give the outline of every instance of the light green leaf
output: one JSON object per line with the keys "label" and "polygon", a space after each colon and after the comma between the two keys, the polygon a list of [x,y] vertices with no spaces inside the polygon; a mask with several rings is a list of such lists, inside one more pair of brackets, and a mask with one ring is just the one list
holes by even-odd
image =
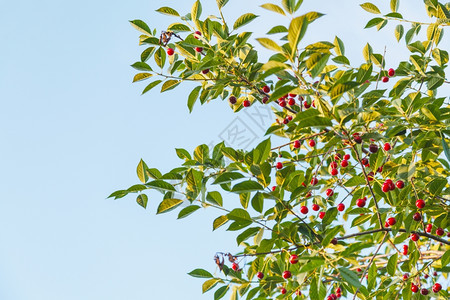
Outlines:
{"label": "light green leaf", "polygon": [[228,218],[226,215],[221,215],[223,216],[220,216],[214,220],[213,225],[213,230],[215,230],[220,227],[224,225],[226,223],[227,223],[229,219]]}
{"label": "light green leaf", "polygon": [[147,172],[148,167],[147,166],[145,162],[141,159],[137,167],[137,175],[139,179],[142,183],[146,183],[147,182],[149,178]]}
{"label": "light green leaf", "polygon": [[161,88],[161,93],[172,89],[174,88],[181,83],[181,80],[168,80],[164,82]]}
{"label": "light green leaf", "polygon": [[144,80],[149,78],[153,76],[153,74],[147,73],[139,73],[135,75],[133,79],[133,82],[136,82]]}
{"label": "light green leaf", "polygon": [[332,87],[330,91],[330,95],[332,99],[335,99],[339,97],[346,92],[347,92],[353,89],[358,86],[359,86],[359,83],[350,81],[351,82],[340,83],[336,84]]}
{"label": "light green leaf", "polygon": [[288,30],[285,26],[281,25],[277,25],[279,26],[275,26],[268,31],[267,34],[272,34],[283,33],[288,32]]}
{"label": "light green leaf", "polygon": [[189,112],[192,112],[193,107],[198,98],[198,96],[202,87],[200,86],[198,86],[194,88],[189,95],[187,105],[189,109]]}
{"label": "light green leaf", "polygon": [[156,10],[156,12],[158,12],[162,14],[173,16],[177,16],[178,17],[180,16],[178,12],[174,9],[169,7],[162,7]]}
{"label": "light green leaf", "polygon": [[263,190],[263,187],[257,182],[250,180],[246,181],[244,181],[235,185],[232,189],[231,191],[237,193],[251,192],[256,191]]}
{"label": "light green leaf", "polygon": [[264,47],[270,50],[278,52],[283,52],[283,49],[274,41],[268,38],[257,38],[257,41]]}
{"label": "light green leaf", "polygon": [[375,14],[379,14],[381,13],[377,6],[371,3],[367,2],[360,5],[363,9],[371,13]]}
{"label": "light green leaf", "polygon": [[200,278],[213,278],[213,275],[209,272],[203,269],[196,269],[192,271],[187,274],[191,276],[193,277]]}
{"label": "light green leaf", "polygon": [[199,209],[200,209],[200,206],[195,205],[191,205],[182,209],[179,213],[177,219],[181,219],[186,217],[193,213]]}
{"label": "light green leaf", "polygon": [[395,31],[395,36],[398,42],[402,38],[404,33],[404,29],[403,25],[400,24],[396,26]]}
{"label": "light green leaf", "polygon": [[144,94],[150,90],[155,87],[163,81],[161,80],[157,80],[153,82],[148,85],[147,86],[143,91],[142,94]]}
{"label": "light green leaf", "polygon": [[176,191],[174,187],[169,183],[166,182],[162,180],[154,180],[146,184],[147,187],[156,189],[162,191],[172,191],[172,192]]}
{"label": "light green leaf", "polygon": [[207,193],[206,200],[209,202],[219,206],[223,206],[223,199],[220,193],[216,191],[212,191]]}
{"label": "light green leaf", "polygon": [[215,287],[215,285],[221,281],[221,280],[217,278],[212,278],[214,279],[210,279],[203,283],[202,288],[202,292],[204,293],[210,290]]}
{"label": "light green leaf", "polygon": [[191,11],[191,16],[192,20],[197,20],[199,19],[202,12],[202,6],[199,0],[197,0],[193,5]]}
{"label": "light green leaf", "polygon": [[301,16],[293,19],[290,24],[288,31],[288,38],[289,44],[292,50],[291,55],[293,58],[296,54],[298,45],[301,40],[306,32],[307,27],[308,25],[308,21],[305,16]]}
{"label": "light green leaf", "polygon": [[245,14],[240,16],[235,22],[233,28],[236,29],[245,25],[249,23],[253,20],[258,17],[258,16],[252,13],[247,13]]}
{"label": "light green leaf", "polygon": [[227,4],[229,0],[216,0],[218,8],[221,9]]}
{"label": "light green leaf", "polygon": [[151,31],[147,24],[141,20],[131,20],[133,21],[129,21],[134,28],[143,33],[149,36],[152,36]]}
{"label": "light green leaf", "polygon": [[279,6],[271,3],[267,3],[260,6],[263,8],[277,13],[278,13],[282,15],[286,15],[282,8]]}
{"label": "light green leaf", "polygon": [[388,260],[387,269],[388,274],[392,276],[394,275],[397,267],[398,253],[396,252],[395,254],[391,256]]}
{"label": "light green leaf", "polygon": [[336,54],[339,56],[344,56],[345,54],[345,49],[344,44],[342,40],[336,36],[335,37],[334,43]]}
{"label": "light green leaf", "polygon": [[361,282],[360,284],[359,279],[356,273],[352,271],[347,268],[343,267],[340,267],[338,268],[341,275],[344,280],[353,286],[357,288],[360,288],[361,286]]}
{"label": "light green leaf", "polygon": [[397,12],[398,10],[399,4],[399,0],[391,0],[390,3],[390,7],[392,12]]}
{"label": "light green leaf", "polygon": [[164,199],[160,204],[157,210],[157,214],[165,213],[170,211],[174,209],[183,203],[183,200],[177,199]]}
{"label": "light green leaf", "polygon": [[174,23],[168,26],[168,30],[176,32],[188,32],[192,30],[186,25],[181,23]]}
{"label": "light green leaf", "polygon": [[143,62],[137,62],[130,66],[137,70],[144,71],[152,71],[152,69],[147,63]]}
{"label": "light green leaf", "polygon": [[148,198],[146,194],[141,194],[139,195],[138,195],[136,200],[138,204],[144,208],[146,208],[148,202]]}

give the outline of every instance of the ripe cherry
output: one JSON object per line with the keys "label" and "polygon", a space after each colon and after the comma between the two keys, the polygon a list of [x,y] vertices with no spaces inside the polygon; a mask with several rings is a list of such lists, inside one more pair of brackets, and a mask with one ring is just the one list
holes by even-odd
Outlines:
{"label": "ripe cherry", "polygon": [[318,211],[320,209],[319,205],[315,204],[312,205],[312,210],[314,211]]}
{"label": "ripe cherry", "polygon": [[383,147],[385,151],[390,151],[391,150],[391,146],[390,143],[385,143]]}
{"label": "ripe cherry", "polygon": [[316,144],[317,143],[313,140],[309,140],[309,142],[308,143],[310,147],[314,147]]}
{"label": "ripe cherry", "polygon": [[368,165],[369,162],[367,158],[363,158],[361,161],[363,165],[366,165],[364,166]]}
{"label": "ripe cherry", "polygon": [[350,159],[350,155],[349,154],[345,154],[344,156],[344,160],[349,160]]}
{"label": "ripe cherry", "polygon": [[282,99],[283,100],[279,100],[278,102],[281,107],[285,107],[286,105],[286,101]]}
{"label": "ripe cherry", "polygon": [[418,241],[419,239],[419,235],[416,233],[412,233],[410,236],[410,238],[414,241]]}
{"label": "ripe cherry", "polygon": [[374,179],[374,174],[372,171],[367,174],[367,178],[369,181],[373,181]]}
{"label": "ripe cherry", "polygon": [[323,219],[326,213],[324,212],[319,212],[319,218],[322,219]]}
{"label": "ripe cherry", "polygon": [[334,193],[332,189],[327,189],[326,192],[327,197],[331,197]]}
{"label": "ripe cherry", "polygon": [[262,272],[258,272],[256,275],[258,279],[263,279],[264,278],[264,274]]}
{"label": "ripe cherry", "polygon": [[391,77],[395,75],[395,70],[392,68],[391,67],[388,71],[388,76],[389,76]]}
{"label": "ripe cherry", "polygon": [[361,268],[357,268],[356,271],[358,272],[362,272],[362,269]]}
{"label": "ripe cherry", "polygon": [[330,163],[330,168],[333,168],[331,169],[336,168],[338,167],[338,165],[336,161],[335,161],[334,161]]}
{"label": "ripe cherry", "polygon": [[277,170],[278,169],[282,169],[283,168],[283,164],[280,162],[279,161],[276,165]]}
{"label": "ripe cherry", "polygon": [[229,97],[229,101],[231,104],[235,104],[237,102],[237,98],[235,96],[231,96]]}
{"label": "ripe cherry", "polygon": [[408,254],[408,250],[409,246],[407,245],[403,245],[403,255],[407,255]]}
{"label": "ripe cherry", "polygon": [[289,98],[288,103],[290,106],[296,105],[295,104],[295,99],[293,98]]}
{"label": "ripe cherry", "polygon": [[357,135],[356,136],[354,135],[353,137],[355,142],[359,144],[363,143],[362,142],[362,140],[361,136]]}
{"label": "ripe cherry", "polygon": [[418,212],[416,212],[413,216],[413,220],[418,222],[421,221],[422,218],[420,213]]}
{"label": "ripe cherry", "polygon": [[297,296],[301,296],[302,294],[300,290],[296,290],[296,294]]}
{"label": "ripe cherry", "polygon": [[239,269],[239,265],[237,263],[233,263],[232,265],[232,269],[235,271],[238,271]]}
{"label": "ripe cherry", "polygon": [[405,185],[403,181],[402,180],[398,180],[396,183],[397,188],[402,189],[404,186]]}
{"label": "ripe cherry", "polygon": [[346,206],[342,203],[338,204],[337,207],[338,211],[342,211],[340,212],[344,211],[345,207]]}
{"label": "ripe cherry", "polygon": [[298,262],[298,255],[294,254],[291,255],[289,260],[291,264],[297,264]]}
{"label": "ripe cherry", "polygon": [[296,149],[300,148],[301,144],[299,140],[295,140],[293,145],[295,149]]}
{"label": "ripe cherry", "polygon": [[340,287],[338,287],[335,289],[335,293],[341,293],[342,291]]}
{"label": "ripe cherry", "polygon": [[389,218],[388,217],[387,222],[388,222],[390,226],[392,226],[396,224],[396,219],[393,217]]}
{"label": "ripe cherry", "polygon": [[284,288],[280,288],[282,289],[280,290],[281,294],[286,294],[287,292],[288,291]]}
{"label": "ripe cherry", "polygon": [[438,283],[435,283],[432,288],[432,289],[434,293],[438,293],[442,288],[442,285]]}
{"label": "ripe cherry", "polygon": [[306,109],[310,108],[311,104],[309,103],[305,100],[303,103],[303,104],[305,108]]}
{"label": "ripe cherry", "polygon": [[429,275],[425,273],[424,276],[425,279],[429,278]]}
{"label": "ripe cherry", "polygon": [[433,276],[435,276],[435,278],[438,274],[435,270],[433,273]]}
{"label": "ripe cherry", "polygon": [[390,185],[385,183],[382,185],[382,191],[386,193],[390,191]]}
{"label": "ripe cherry", "polygon": [[428,289],[424,288],[422,289],[421,290],[421,294],[424,295],[428,295],[429,292]]}
{"label": "ripe cherry", "polygon": [[346,167],[348,166],[348,161],[344,159],[344,160],[341,161],[341,167],[345,168]]}
{"label": "ripe cherry", "polygon": [[174,55],[174,53],[175,53],[173,48],[168,48],[167,50],[167,54],[170,56]]}
{"label": "ripe cherry", "polygon": [[427,224],[425,230],[427,233],[431,233],[432,229],[432,224]]}
{"label": "ripe cherry", "polygon": [[369,150],[371,153],[375,153],[377,152],[379,148],[378,149],[378,145],[374,144],[370,144],[369,146]]}
{"label": "ripe cherry", "polygon": [[300,210],[301,213],[303,214],[307,214],[309,210],[308,210],[307,206],[302,206]]}
{"label": "ripe cherry", "polygon": [[389,81],[389,77],[383,76],[382,78],[382,82],[383,82],[385,83]]}
{"label": "ripe cherry", "polygon": [[334,168],[332,169],[331,170],[331,175],[336,176],[338,174],[338,170]]}
{"label": "ripe cherry", "polygon": [[288,96],[293,98],[297,96],[296,94],[290,93],[289,92]]}
{"label": "ripe cherry", "polygon": [[359,207],[364,207],[366,205],[366,201],[363,199],[359,199],[356,201],[356,205]]}
{"label": "ripe cherry", "polygon": [[268,102],[267,101],[269,100],[269,97],[265,96],[262,98],[262,101],[264,104]]}
{"label": "ripe cherry", "polygon": [[270,91],[270,87],[266,85],[262,88],[262,89],[264,93],[269,93]]}
{"label": "ripe cherry", "polygon": [[418,286],[412,283],[411,287],[411,291],[414,293],[417,293],[418,291]]}
{"label": "ripe cherry", "polygon": [[202,35],[200,31],[195,31],[194,36],[197,40],[198,39],[200,38],[198,37]]}
{"label": "ripe cherry", "polygon": [[282,275],[284,279],[287,279],[291,277],[292,275],[290,271],[284,271]]}
{"label": "ripe cherry", "polygon": [[318,179],[315,177],[313,177],[311,181],[311,185],[313,185],[313,186],[317,184],[318,184]]}
{"label": "ripe cherry", "polygon": [[407,280],[409,278],[409,274],[407,273],[406,272],[403,276],[403,280]]}
{"label": "ripe cherry", "polygon": [[436,231],[436,235],[441,236],[443,236],[445,232],[444,231],[442,228],[437,228]]}
{"label": "ripe cherry", "polygon": [[276,186],[272,186],[272,191],[275,191],[276,190]]}
{"label": "ripe cherry", "polygon": [[334,157],[335,160],[340,160],[342,157],[343,156],[339,153],[336,153]]}
{"label": "ripe cherry", "polygon": [[243,102],[243,106],[245,107],[249,107],[251,104],[252,103],[248,100],[246,100]]}
{"label": "ripe cherry", "polygon": [[416,202],[416,207],[420,209],[424,208],[425,206],[425,201],[421,199],[418,199]]}
{"label": "ripe cherry", "polygon": [[331,244],[336,245],[338,242],[337,238],[333,238],[331,241]]}
{"label": "ripe cherry", "polygon": [[195,51],[199,53],[203,51],[203,47],[195,47]]}
{"label": "ripe cherry", "polygon": [[203,75],[204,74],[208,74],[210,70],[209,69],[205,69],[201,71]]}
{"label": "ripe cherry", "polygon": [[384,227],[388,228],[389,227],[389,223],[387,221],[384,223]]}

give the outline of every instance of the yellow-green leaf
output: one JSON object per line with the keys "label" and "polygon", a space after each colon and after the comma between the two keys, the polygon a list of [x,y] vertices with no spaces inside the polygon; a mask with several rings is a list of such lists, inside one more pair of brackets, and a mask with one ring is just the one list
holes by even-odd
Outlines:
{"label": "yellow-green leaf", "polygon": [[252,13],[246,13],[238,18],[235,22],[233,28],[236,29],[245,25],[249,23],[253,20],[258,17],[258,16]]}
{"label": "yellow-green leaf", "polygon": [[183,200],[177,199],[164,199],[160,204],[157,210],[157,214],[159,214],[167,212],[174,209],[178,206],[183,203]]}
{"label": "yellow-green leaf", "polygon": [[161,92],[162,92],[173,89],[174,88],[179,84],[182,82],[178,80],[168,80],[164,82],[161,88]]}
{"label": "yellow-green leaf", "polygon": [[136,82],[144,80],[149,78],[153,76],[153,74],[147,73],[139,73],[135,75],[133,79],[133,82]]}
{"label": "yellow-green leaf", "polygon": [[268,38],[257,38],[257,41],[264,47],[270,50],[276,51],[277,52],[281,52],[283,51],[281,47],[274,41]]}
{"label": "yellow-green leaf", "polygon": [[162,14],[173,16],[180,16],[178,12],[174,9],[169,7],[162,7],[156,10],[156,11]]}
{"label": "yellow-green leaf", "polygon": [[269,3],[268,3],[261,5],[262,8],[278,13],[282,15],[285,15],[285,13],[281,7],[275,4]]}
{"label": "yellow-green leaf", "polygon": [[379,14],[381,13],[377,6],[369,2],[367,2],[360,5],[363,9],[371,13],[375,14]]}

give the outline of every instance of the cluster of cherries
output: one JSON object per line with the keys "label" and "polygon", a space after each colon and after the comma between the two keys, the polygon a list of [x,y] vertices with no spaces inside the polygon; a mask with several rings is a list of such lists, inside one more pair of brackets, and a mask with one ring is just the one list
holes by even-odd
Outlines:
{"label": "cluster of cherries", "polygon": [[341,297],[341,293],[342,291],[340,287],[338,287],[335,289],[335,293],[330,294],[326,299],[329,300],[336,300]]}
{"label": "cluster of cherries", "polygon": [[[432,290],[434,293],[438,293],[442,288],[441,284],[437,283],[435,283],[432,288]],[[419,286],[413,283],[411,285],[411,290],[413,293],[417,293],[419,290]],[[421,294],[423,295],[427,295],[429,294],[429,290],[426,288],[422,288],[420,291]]]}
{"label": "cluster of cherries", "polygon": [[391,67],[388,71],[388,76],[383,76],[382,78],[382,82],[386,83],[387,82],[389,81],[389,77],[393,77],[395,74],[395,70],[392,68]]}

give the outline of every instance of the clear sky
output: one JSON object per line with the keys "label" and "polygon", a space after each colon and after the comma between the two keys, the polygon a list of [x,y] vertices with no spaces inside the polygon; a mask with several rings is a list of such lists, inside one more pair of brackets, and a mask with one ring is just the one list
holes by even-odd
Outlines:
{"label": "clear sky", "polygon": [[[155,216],[156,207],[162,197],[158,194],[149,193],[149,208],[145,210],[136,204],[134,196],[115,201],[105,198],[113,191],[131,186],[139,181],[134,171],[141,157],[151,166],[167,171],[180,163],[173,148],[182,147],[190,150],[202,143],[219,142],[225,130],[236,121],[227,104],[219,101],[203,107],[196,106],[190,115],[186,105],[189,88],[181,86],[171,92],[160,94],[156,89],[140,97],[144,84],[130,84],[135,71],[129,66],[138,59],[143,48],[138,46],[138,34],[127,21],[140,18],[159,31],[175,20],[153,11],[162,6],[171,6],[184,13],[188,12],[193,1],[138,0],[129,2],[109,0],[90,1],[18,0],[3,2],[0,12],[0,188],[0,300],[81,300],[106,299],[110,300],[173,299],[213,299],[212,294],[201,295],[202,280],[192,278],[185,274],[199,266],[214,272],[213,254],[217,251],[237,251],[234,235],[221,230],[212,234],[212,221],[219,213],[212,211],[200,211],[194,216],[177,222],[175,213]],[[353,63],[362,63],[362,48],[368,40],[374,41],[374,50],[380,54],[387,44],[387,62],[393,64],[403,57],[404,41],[399,47],[394,41],[392,26],[376,34],[376,29],[362,30],[371,15],[365,12],[353,1],[305,0],[303,12],[313,9],[328,14],[313,24],[305,39],[310,42],[318,40],[333,40],[336,34],[345,42],[348,55]],[[256,7],[261,1],[230,1],[225,11],[228,20],[234,21],[242,12],[253,12],[262,16],[244,29],[258,32],[261,36],[281,19]],[[416,0],[401,3],[400,11],[413,20],[423,2]],[[241,114],[239,121],[252,128],[256,136],[261,137],[263,132],[247,114]],[[205,14],[214,13],[215,1],[203,1]],[[389,1],[375,1],[387,13]],[[441,46],[449,50],[449,38]],[[235,197],[227,196],[226,201],[236,201]]]}

